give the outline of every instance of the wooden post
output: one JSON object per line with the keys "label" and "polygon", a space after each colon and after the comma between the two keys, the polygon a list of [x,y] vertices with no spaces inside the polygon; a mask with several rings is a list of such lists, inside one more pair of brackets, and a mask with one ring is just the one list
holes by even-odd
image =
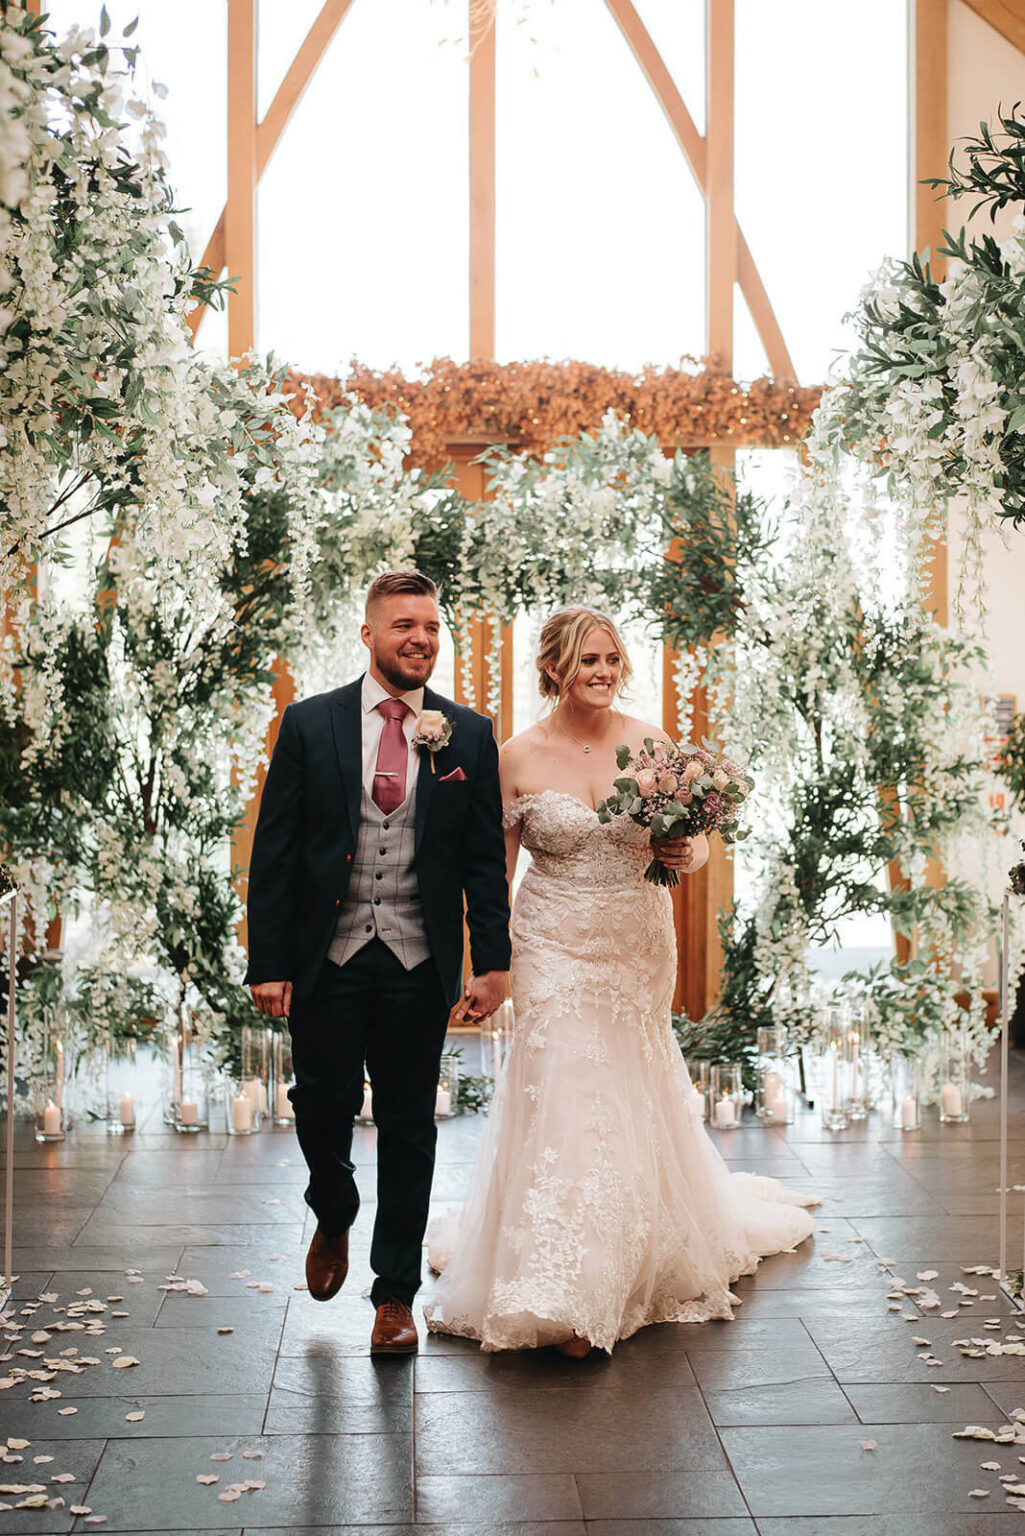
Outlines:
{"label": "wooden post", "polygon": [[[921,184],[925,178],[946,175],[950,147],[948,120],[948,0],[910,0],[909,17],[911,32],[908,51],[909,69],[909,231],[911,247],[919,252],[928,249],[933,272],[942,277],[946,265],[935,253],[942,243],[946,204],[936,189]],[[945,537],[935,541],[929,565],[930,578],[925,605],[942,625],[949,621],[948,549]]]}
{"label": "wooden post", "polygon": [[734,204],[734,0],[706,0],[707,66],[707,195],[706,242],[707,346],[709,371],[730,375],[733,367],[733,317],[734,289],[737,272],[737,243]]}
{"label": "wooden post", "polygon": [[493,358],[495,348],[495,134],[496,62],[495,13],[468,0],[470,49],[469,72],[469,353],[472,358]]}
{"label": "wooden post", "polygon": [[236,359],[254,347],[256,332],[256,218],[257,150],[256,91],[257,34],[256,0],[228,0],[227,165],[228,192],[225,222],[225,260],[229,276],[239,279],[236,292],[228,298],[228,354]]}
{"label": "wooden post", "polygon": [[[730,375],[733,364],[733,305],[738,266],[738,237],[734,206],[734,0],[706,0],[707,71],[707,232],[706,247],[707,349],[709,371]],[[710,860],[698,874],[684,877],[674,896],[679,962],[675,1004],[696,1020],[704,1014],[717,996],[723,956],[717,930],[718,909],[729,904],[732,892],[732,866],[719,839],[712,839]],[[664,726],[675,737],[678,731],[673,653],[667,651],[664,662]],[[707,734],[709,724],[705,691],[698,689],[692,702],[694,737]],[[731,473],[734,466],[734,450],[719,447],[709,450],[712,461]]]}

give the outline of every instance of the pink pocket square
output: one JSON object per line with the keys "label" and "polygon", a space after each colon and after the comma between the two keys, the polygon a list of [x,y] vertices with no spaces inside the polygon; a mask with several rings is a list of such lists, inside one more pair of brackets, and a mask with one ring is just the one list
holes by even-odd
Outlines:
{"label": "pink pocket square", "polygon": [[466,782],[467,776],[461,767],[457,767],[439,779],[439,783],[454,782]]}

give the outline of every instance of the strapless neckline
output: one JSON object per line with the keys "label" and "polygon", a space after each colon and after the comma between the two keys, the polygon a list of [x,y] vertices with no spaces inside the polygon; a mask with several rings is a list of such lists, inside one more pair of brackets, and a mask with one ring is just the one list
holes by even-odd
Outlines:
{"label": "strapless neckline", "polygon": [[546,788],[541,791],[517,795],[509,804],[513,806],[549,796],[558,799],[567,800],[582,807],[593,815],[597,816],[597,809],[584,801],[579,797],[570,793]]}

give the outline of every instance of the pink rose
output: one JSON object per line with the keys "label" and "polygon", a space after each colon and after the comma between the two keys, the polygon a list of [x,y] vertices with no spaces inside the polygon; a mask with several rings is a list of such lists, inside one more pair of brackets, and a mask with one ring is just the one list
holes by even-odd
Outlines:
{"label": "pink rose", "polygon": [[720,768],[713,773],[713,782],[716,788],[721,791],[725,789],[729,782],[729,776],[724,769]]}
{"label": "pink rose", "polygon": [[685,767],[683,773],[683,779],[684,783],[689,784],[700,778],[704,770],[702,765],[699,761],[692,759]]}
{"label": "pink rose", "polygon": [[680,788],[675,797],[680,804],[688,805],[693,802],[693,794],[688,788]]}
{"label": "pink rose", "polygon": [[639,771],[636,778],[639,793],[642,797],[647,798],[655,793],[658,783],[657,777],[654,771],[646,768]]}
{"label": "pink rose", "polygon": [[445,733],[445,717],[442,711],[435,710],[425,710],[421,713],[417,726],[417,734],[425,741],[433,742],[442,740]]}
{"label": "pink rose", "polygon": [[661,794],[668,795],[674,795],[679,787],[679,781],[674,773],[669,772],[665,772],[658,778],[658,789]]}

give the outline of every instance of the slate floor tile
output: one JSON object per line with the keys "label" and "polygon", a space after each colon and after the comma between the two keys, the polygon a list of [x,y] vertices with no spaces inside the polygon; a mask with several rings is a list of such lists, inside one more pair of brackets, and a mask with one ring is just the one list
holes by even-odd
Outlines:
{"label": "slate floor tile", "polygon": [[[888,1381],[937,1383],[1014,1381],[1023,1379],[1023,1358],[1012,1356],[965,1358],[953,1339],[990,1336],[983,1327],[984,1315],[961,1315],[948,1321],[931,1314],[922,1317],[918,1324],[905,1324],[894,1313],[876,1322],[860,1319],[808,1320],[807,1326],[826,1362],[841,1384]],[[942,1367],[930,1367],[919,1356],[928,1352],[943,1362]],[[928,1338],[929,1346],[915,1346],[914,1337]]]}
{"label": "slate floor tile", "polygon": [[705,1403],[715,1426],[741,1425],[795,1425],[856,1423],[857,1416],[846,1395],[830,1376],[817,1379],[805,1379],[774,1385],[747,1386],[726,1390],[704,1389]]}
{"label": "slate floor tile", "polygon": [[573,1476],[568,1471],[549,1474],[517,1473],[498,1475],[419,1474],[417,1478],[417,1525],[443,1526],[465,1522],[472,1511],[472,1520],[486,1532],[490,1525],[503,1522],[578,1522],[582,1514],[580,1499]]}
{"label": "slate floor tile", "polygon": [[[930,1383],[847,1383],[843,1390],[862,1423],[953,1423],[959,1426],[969,1423],[980,1423],[993,1417],[994,1395],[1002,1390],[1000,1384],[993,1384],[990,1393],[977,1383],[955,1383],[945,1392],[937,1392]],[[1007,1396],[1014,1396],[1015,1389],[1007,1383]],[[1025,1388],[1016,1394],[1025,1404]]]}
{"label": "slate floor tile", "polygon": [[15,1244],[13,1254],[15,1272],[20,1274],[29,1271],[46,1271],[52,1274],[66,1271],[79,1272],[86,1265],[90,1275],[110,1272],[124,1274],[130,1268],[137,1268],[148,1274],[163,1275],[173,1270],[182,1253],[183,1245],[163,1238],[153,1244],[146,1238],[135,1239],[134,1234],[129,1234],[124,1242],[116,1245],[92,1245],[86,1250],[68,1245]]}
{"label": "slate floor tile", "polygon": [[228,1327],[238,1331],[245,1330],[257,1322],[265,1326],[283,1323],[290,1292],[276,1290],[272,1293],[262,1293],[257,1290],[243,1290],[240,1296],[193,1296],[173,1294],[165,1295],[154,1325],[159,1328],[215,1328]]}
{"label": "slate floor tile", "polygon": [[[353,1435],[152,1439],[108,1444],[89,1490],[89,1502],[95,1512],[108,1515],[105,1530],[132,1531],[163,1529],[169,1531],[222,1529],[225,1507],[216,1494],[231,1483],[253,1478],[267,1482],[265,1489],[241,1495],[238,1513],[247,1528],[398,1524],[412,1521],[411,1445],[408,1436]],[[214,1472],[222,1482],[209,1488],[195,1483],[196,1475]],[[240,1452],[255,1448],[264,1452],[259,1462],[242,1459]],[[233,1452],[231,1462],[210,1462],[212,1452]]]}
{"label": "slate floor tile", "polygon": [[[155,1396],[97,1396],[86,1398],[67,1393],[60,1399],[38,1404],[11,1401],[6,1394],[0,1401],[0,1436],[39,1436],[64,1441],[98,1438],[111,1440],[213,1434],[260,1434],[266,1408],[266,1394]],[[137,1423],[126,1422],[125,1414],[142,1410],[146,1417]],[[75,1407],[75,1415],[61,1415],[60,1408]]]}
{"label": "slate floor tile", "polygon": [[[996,1239],[993,1220],[984,1216],[938,1216],[932,1217],[875,1216],[857,1220],[857,1227],[875,1253],[891,1256],[903,1264],[937,1255],[968,1264],[995,1264],[994,1250]],[[1021,1251],[1021,1223],[1019,1217],[1009,1228],[1012,1251]]]}
{"label": "slate floor tile", "polygon": [[[86,1339],[81,1352],[91,1351],[102,1363],[61,1381],[68,1398],[122,1397],[130,1387],[141,1396],[170,1396],[266,1392],[270,1387],[278,1329],[275,1325],[251,1328],[228,1336],[218,1336],[215,1329],[143,1329],[114,1324],[103,1337]],[[115,1344],[125,1353],[136,1358],[140,1363],[127,1369],[113,1370],[111,1350]],[[25,1400],[31,1383],[5,1393],[5,1399]],[[84,1334],[68,1336],[82,1341]]]}
{"label": "slate floor tile", "polygon": [[725,1351],[721,1352],[702,1350],[692,1354],[691,1363],[697,1382],[704,1392],[740,1391],[787,1384],[807,1383],[809,1387],[831,1380],[825,1363],[815,1347],[808,1343],[802,1350]]}
{"label": "slate floor tile", "polygon": [[[748,1511],[736,1480],[726,1464],[719,1466],[699,1465],[680,1471],[620,1472],[593,1472],[577,1475],[577,1482],[584,1514],[590,1528],[592,1521],[612,1518],[637,1522],[637,1529],[646,1531],[651,1520],[688,1518],[695,1521],[713,1517],[746,1516]],[[696,1528],[693,1536],[701,1536],[700,1528]]]}
{"label": "slate floor tile", "polygon": [[208,1149],[193,1139],[179,1138],[175,1145],[164,1150],[131,1146],[117,1169],[117,1185],[122,1188],[160,1190],[201,1186],[214,1178],[222,1161],[223,1153],[220,1149]]}
{"label": "slate floor tile", "polygon": [[487,1394],[437,1393],[417,1396],[416,1445],[418,1474],[525,1472],[605,1472],[720,1467],[724,1464],[720,1446],[699,1394],[695,1389],[651,1390],[646,1398],[633,1400],[629,1414],[618,1413],[614,1398],[572,1390],[531,1395],[503,1388]]}
{"label": "slate floor tile", "polygon": [[324,1354],[313,1359],[280,1358],[277,1367],[266,1420],[267,1434],[412,1433],[413,1424],[413,1395],[414,1363],[411,1358],[385,1359],[352,1356],[333,1358]]}
{"label": "slate floor tile", "polygon": [[[24,1435],[32,1440],[30,1447],[18,1453],[24,1458],[21,1464],[0,1466],[0,1500],[13,1505],[24,1495],[5,1491],[9,1486],[43,1484],[49,1497],[63,1497],[66,1506],[80,1501],[85,1495],[104,1449],[104,1440],[96,1438],[77,1441],[72,1446],[58,1441]],[[15,1509],[0,1512],[0,1532],[64,1532],[72,1529],[76,1519],[65,1508],[54,1511],[28,1511]],[[74,1474],[75,1481],[68,1483],[52,1483],[52,1477],[66,1473]],[[35,1464],[32,1458],[38,1455],[53,1455],[53,1461],[42,1465]]]}
{"label": "slate floor tile", "polygon": [[757,1529],[753,1521],[745,1517],[683,1519],[646,1519],[642,1522],[628,1519],[616,1520],[588,1520],[586,1529],[589,1536],[640,1536],[643,1529],[643,1536],[757,1536]]}
{"label": "slate floor tile", "polygon": [[[949,1424],[908,1425],[805,1427],[797,1437],[792,1429],[776,1427],[723,1428],[720,1432],[730,1463],[756,1522],[767,1516],[888,1515],[895,1512],[963,1516],[977,1514],[977,1501],[968,1497],[971,1489],[984,1484],[978,1463],[986,1457],[978,1442],[953,1440]],[[861,1439],[875,1439],[877,1450],[862,1450]]]}
{"label": "slate floor tile", "polygon": [[[246,1280],[271,1283],[285,1296],[292,1297],[295,1284],[304,1283],[304,1259],[306,1246],[296,1235],[287,1240],[279,1233],[268,1234],[265,1230],[258,1241],[235,1250],[229,1247],[190,1245],[184,1249],[178,1271],[182,1276],[200,1279],[212,1296],[241,1299],[254,1293],[246,1285]],[[243,1278],[234,1278],[243,1271],[249,1271]]]}
{"label": "slate floor tile", "polygon": [[762,1536],[1020,1536],[1022,1528],[1021,1515],[1016,1513],[996,1513],[962,1512],[946,1514],[936,1511],[925,1514],[906,1514],[895,1510],[878,1517],[844,1516],[802,1518],[758,1518],[758,1530]]}
{"label": "slate floor tile", "polygon": [[[181,1249],[190,1246],[224,1246],[241,1249],[256,1243],[267,1243],[272,1229],[275,1242],[301,1242],[302,1226],[296,1221],[280,1223],[202,1225],[193,1223],[172,1223],[147,1226],[115,1221],[104,1214],[94,1213],[74,1241],[79,1250],[115,1247],[123,1250],[131,1248],[145,1256],[148,1250],[159,1250],[172,1244]],[[87,1250],[78,1254],[79,1262],[92,1262]]]}

